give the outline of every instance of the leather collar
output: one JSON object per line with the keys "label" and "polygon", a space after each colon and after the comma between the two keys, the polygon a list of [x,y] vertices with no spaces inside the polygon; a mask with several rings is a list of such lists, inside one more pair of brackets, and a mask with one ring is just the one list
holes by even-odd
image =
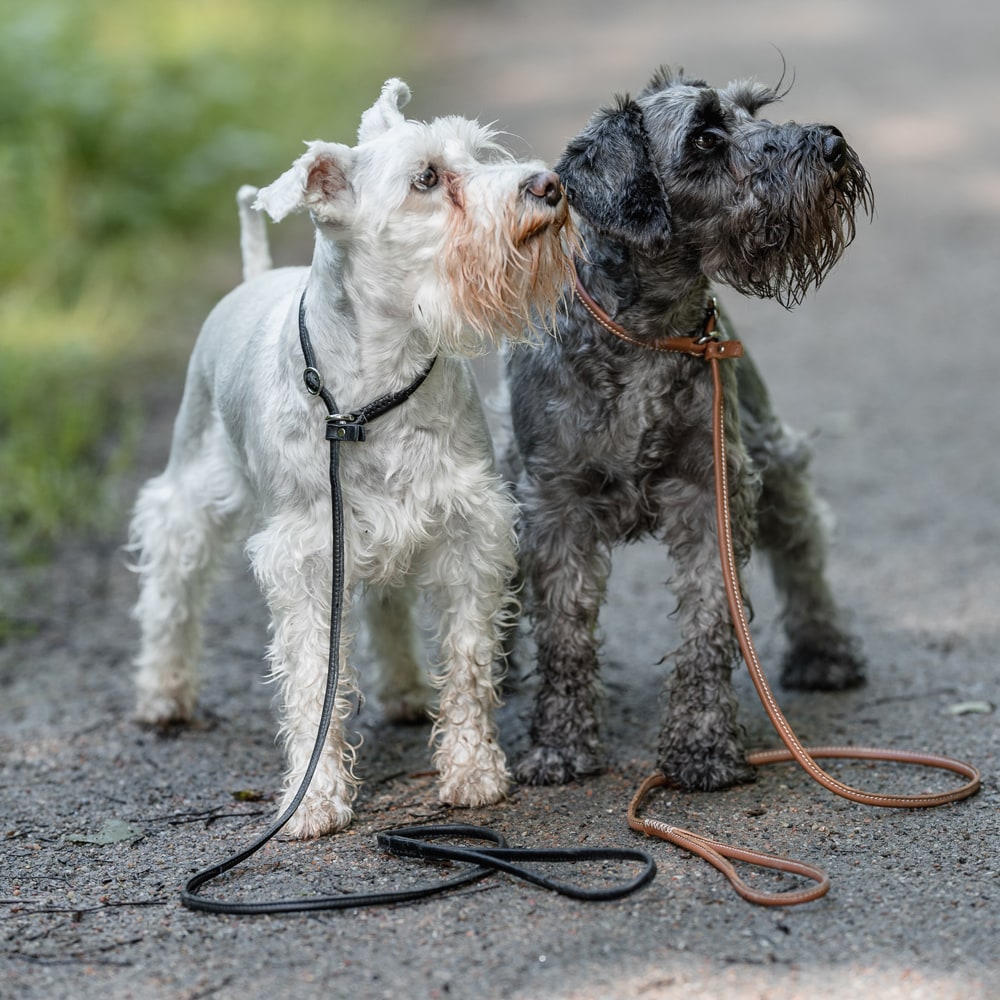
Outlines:
{"label": "leather collar", "polygon": [[710,297],[705,310],[705,315],[700,333],[694,336],[677,336],[660,338],[653,340],[641,340],[633,336],[623,327],[612,319],[592,297],[582,284],[579,275],[575,273],[574,292],[581,303],[594,320],[606,330],[623,341],[646,350],[681,353],[707,358],[735,358],[744,355],[742,343],[736,340],[720,340],[716,333],[718,314],[717,304],[714,296]]}

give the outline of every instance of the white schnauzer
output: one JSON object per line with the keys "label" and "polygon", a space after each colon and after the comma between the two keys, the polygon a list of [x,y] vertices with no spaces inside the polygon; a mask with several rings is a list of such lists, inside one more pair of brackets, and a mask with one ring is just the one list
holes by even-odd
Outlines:
{"label": "white schnauzer", "polygon": [[[135,612],[143,637],[137,661],[138,717],[157,726],[184,721],[193,713],[201,613],[218,550],[237,530],[252,532],[246,547],[272,615],[271,676],[280,683],[282,732],[289,761],[281,812],[291,803],[308,764],[320,718],[329,653],[332,532],[324,412],[314,395],[326,392],[357,415],[365,403],[419,384],[411,397],[367,426],[360,416],[339,461],[343,495],[345,606],[357,586],[376,587],[378,599],[365,602],[381,674],[378,691],[389,718],[412,718],[426,713],[428,694],[420,675],[411,607],[416,593],[428,593],[440,611],[441,666],[432,682],[441,689],[434,731],[442,801],[473,807],[499,800],[508,788],[508,771],[494,728],[498,637],[506,621],[515,566],[512,499],[502,490],[472,373],[465,359],[504,334],[514,338],[553,309],[568,273],[568,210],[558,177],[540,163],[516,163],[479,124],[455,117],[413,123],[400,113],[410,95],[405,83],[391,79],[361,121],[356,147],[315,141],[282,177],[258,193],[255,206],[276,221],[307,208],[316,226],[312,266],[271,270],[259,237],[244,230],[244,267],[251,277],[219,303],[206,320],[192,355],[167,469],[140,491],[130,532],[142,584]],[[344,638],[339,649],[341,680],[329,736],[307,794],[284,831],[309,838],[342,828],[352,819],[355,749],[342,732],[358,689]],[[305,363],[300,338],[300,310],[316,359]]]}

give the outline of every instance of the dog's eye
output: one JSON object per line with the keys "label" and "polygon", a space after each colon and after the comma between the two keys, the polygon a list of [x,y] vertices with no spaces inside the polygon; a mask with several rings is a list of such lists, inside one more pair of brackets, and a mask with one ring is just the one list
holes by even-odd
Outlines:
{"label": "dog's eye", "polygon": [[413,182],[413,187],[420,191],[429,191],[437,185],[439,178],[436,169],[432,166],[427,166],[421,173],[414,177]]}
{"label": "dog's eye", "polygon": [[713,152],[720,146],[721,139],[717,132],[706,130],[695,133],[692,139],[693,145],[700,151],[706,153]]}

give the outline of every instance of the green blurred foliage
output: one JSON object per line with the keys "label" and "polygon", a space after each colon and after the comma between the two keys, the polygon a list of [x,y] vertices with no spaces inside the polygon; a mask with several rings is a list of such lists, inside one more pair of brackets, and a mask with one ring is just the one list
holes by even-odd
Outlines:
{"label": "green blurred foliage", "polygon": [[352,140],[360,116],[387,77],[406,73],[398,58],[408,49],[407,25],[420,15],[421,3],[405,0],[356,3],[343,0],[204,0],[0,0],[0,190],[4,191],[0,245],[0,560],[46,553],[63,533],[107,530],[122,513],[114,501],[115,478],[128,463],[135,443],[144,365],[160,362],[176,326],[186,331],[220,290],[220,260],[226,259],[226,276],[239,274],[234,194],[240,183],[268,183],[298,155],[304,139]]}

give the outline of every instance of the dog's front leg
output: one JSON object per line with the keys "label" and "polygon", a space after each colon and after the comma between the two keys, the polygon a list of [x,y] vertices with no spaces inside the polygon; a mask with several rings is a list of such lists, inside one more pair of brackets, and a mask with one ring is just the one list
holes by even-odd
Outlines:
{"label": "dog's front leg", "polygon": [[597,711],[599,696],[597,623],[610,569],[610,548],[595,533],[602,520],[598,512],[588,510],[586,497],[576,495],[568,498],[564,488],[536,481],[527,485],[532,500],[523,511],[521,527],[522,572],[527,582],[536,647],[539,685],[531,728],[531,748],[515,770],[519,781],[530,784],[559,784],[598,770],[602,761]]}
{"label": "dog's front leg", "polygon": [[[690,431],[687,456],[681,456],[676,467],[689,469],[690,478],[669,480],[663,487],[660,506],[667,514],[664,533],[677,568],[671,583],[677,598],[677,608],[682,644],[673,657],[673,670],[668,682],[669,701],[661,732],[658,756],[658,768],[682,787],[694,790],[713,790],[754,779],[754,769],[746,763],[742,729],[737,720],[737,703],[731,682],[732,669],[739,652],[726,597],[715,523],[715,498],[711,461],[711,441],[706,428]],[[753,538],[757,483],[751,474],[734,426],[727,436],[730,520],[735,553],[740,566],[748,560]]]}
{"label": "dog's front leg", "polygon": [[[305,772],[316,741],[326,687],[329,657],[331,568],[329,513],[301,518],[289,515],[274,518],[247,546],[255,572],[271,609],[273,635],[269,650],[272,678],[280,684],[281,733],[285,744],[287,768],[279,814],[289,806]],[[339,681],[333,715],[323,752],[304,799],[283,830],[292,837],[315,837],[344,828],[352,821],[352,803],[358,783],[353,773],[355,747],[344,738],[343,723],[354,711],[350,696],[357,691],[356,679],[348,661],[349,638],[344,628],[339,651]],[[344,596],[344,625],[349,612],[349,590]]]}
{"label": "dog's front leg", "polygon": [[439,774],[440,800],[452,805],[479,806],[497,801],[507,793],[509,778],[505,756],[498,743],[493,713],[499,701],[496,665],[501,649],[501,634],[511,610],[510,584],[515,568],[511,505],[509,499],[484,487],[476,501],[446,523],[441,541],[426,558],[426,581],[440,613],[441,669],[431,680],[441,690],[434,730],[437,746],[434,757]]}

